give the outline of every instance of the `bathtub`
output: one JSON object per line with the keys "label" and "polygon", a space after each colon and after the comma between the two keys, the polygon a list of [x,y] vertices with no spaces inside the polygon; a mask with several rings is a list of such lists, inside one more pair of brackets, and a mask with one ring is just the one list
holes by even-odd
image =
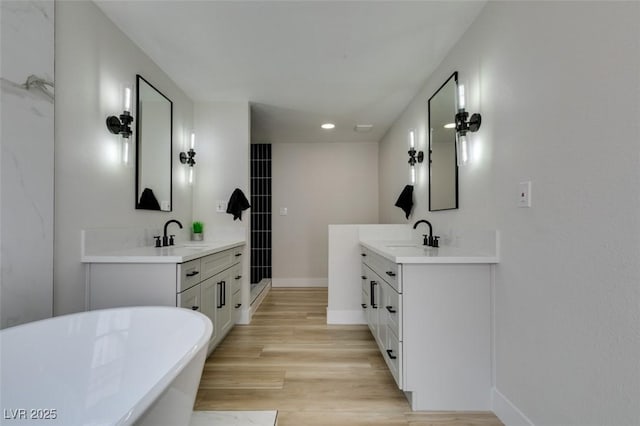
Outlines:
{"label": "bathtub", "polygon": [[5,329],[0,332],[0,424],[15,426],[25,424],[60,425],[154,425],[181,426],[189,423],[212,329],[211,321],[204,315],[187,309],[167,307],[134,307],[92,311],[58,317]]}

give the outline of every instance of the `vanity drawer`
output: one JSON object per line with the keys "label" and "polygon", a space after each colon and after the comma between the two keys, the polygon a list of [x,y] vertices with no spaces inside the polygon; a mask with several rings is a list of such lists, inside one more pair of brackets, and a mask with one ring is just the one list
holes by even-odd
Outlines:
{"label": "vanity drawer", "polygon": [[200,259],[196,259],[191,261],[180,264],[177,265],[177,286],[176,290],[178,293],[183,291],[193,286],[198,283],[202,280],[201,267]]}
{"label": "vanity drawer", "polygon": [[241,288],[242,278],[243,278],[242,273],[242,264],[238,264],[233,267],[231,274],[232,283],[231,284],[232,289],[231,294],[235,295],[235,294],[239,292]]}
{"label": "vanity drawer", "polygon": [[400,294],[388,284],[383,284],[381,287],[382,292],[380,309],[382,309],[382,313],[386,316],[386,320],[382,322],[387,324],[392,333],[401,341],[403,340],[402,329],[402,294]]}
{"label": "vanity drawer", "polygon": [[399,265],[381,256],[366,248],[361,246],[361,253],[363,262],[367,265],[395,289],[399,292],[402,292],[401,279],[401,269]]}
{"label": "vanity drawer", "polygon": [[234,260],[235,258],[234,263],[237,263],[241,261],[244,253],[244,247],[242,246],[238,246],[240,247],[236,247],[233,249]]}
{"label": "vanity drawer", "polygon": [[241,294],[242,293],[238,292],[233,295],[232,300],[234,309],[237,310],[241,308],[242,307]]}
{"label": "vanity drawer", "polygon": [[369,280],[372,279],[372,271],[367,267],[363,264],[361,266],[361,285],[363,294],[365,294],[368,298],[369,294]]}
{"label": "vanity drawer", "polygon": [[393,334],[389,328],[387,328],[384,341],[384,350],[382,354],[389,369],[400,390],[403,389],[402,373],[403,345],[401,341]]}
{"label": "vanity drawer", "polygon": [[202,280],[206,279],[232,266],[236,262],[236,249],[231,249],[206,256],[200,259],[201,260]]}
{"label": "vanity drawer", "polygon": [[201,288],[199,284],[195,286],[177,294],[176,306],[189,309],[200,311],[201,309]]}

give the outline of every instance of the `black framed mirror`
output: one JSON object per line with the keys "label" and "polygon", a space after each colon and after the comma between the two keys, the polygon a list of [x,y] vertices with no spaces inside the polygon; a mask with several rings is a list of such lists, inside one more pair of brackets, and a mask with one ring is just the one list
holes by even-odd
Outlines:
{"label": "black framed mirror", "polygon": [[436,92],[428,99],[429,145],[429,211],[449,210],[458,208],[458,171],[456,149],[456,135],[455,122],[458,73],[454,72]]}
{"label": "black framed mirror", "polygon": [[136,91],[137,108],[136,119],[136,198],[135,205],[136,209],[167,211],[172,211],[172,158],[173,102],[141,76],[137,74]]}

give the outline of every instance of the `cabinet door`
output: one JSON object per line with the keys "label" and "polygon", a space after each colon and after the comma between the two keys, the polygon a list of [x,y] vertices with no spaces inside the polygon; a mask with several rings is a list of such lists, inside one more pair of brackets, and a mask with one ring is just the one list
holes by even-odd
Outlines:
{"label": "cabinet door", "polygon": [[218,333],[217,339],[222,339],[231,328],[233,326],[232,293],[232,287],[233,277],[231,269],[226,271],[215,276],[217,298],[215,320],[216,318],[216,329]]}
{"label": "cabinet door", "polygon": [[372,276],[368,278],[369,286],[369,306],[367,314],[367,320],[371,331],[376,341],[380,342],[380,321],[379,317],[380,297],[380,287],[381,281],[375,274],[371,274]]}
{"label": "cabinet door", "polygon": [[201,291],[201,312],[211,320],[213,324],[213,332],[211,337],[211,341],[215,340],[217,336],[217,327],[215,315],[216,314],[217,292],[218,287],[214,276],[200,283]]}

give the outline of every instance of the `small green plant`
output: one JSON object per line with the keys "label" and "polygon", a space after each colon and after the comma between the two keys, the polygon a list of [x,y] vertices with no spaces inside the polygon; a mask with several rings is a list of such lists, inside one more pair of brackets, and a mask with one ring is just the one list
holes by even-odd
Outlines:
{"label": "small green plant", "polygon": [[203,231],[204,224],[202,222],[198,221],[194,221],[192,224],[192,227],[193,233],[202,233]]}

